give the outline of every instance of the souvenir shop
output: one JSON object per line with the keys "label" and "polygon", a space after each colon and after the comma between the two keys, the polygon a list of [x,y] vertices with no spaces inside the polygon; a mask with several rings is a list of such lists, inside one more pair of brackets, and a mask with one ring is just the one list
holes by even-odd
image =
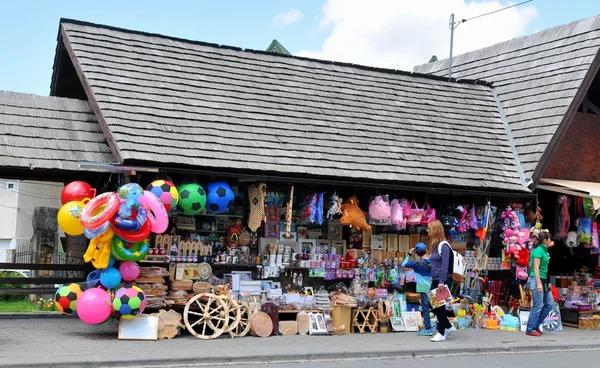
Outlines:
{"label": "souvenir shop", "polygon": [[[417,331],[423,326],[414,271],[402,267],[403,259],[418,242],[430,247],[426,229],[429,221],[440,219],[453,249],[464,257],[464,281],[451,285],[449,295],[434,302],[447,305],[458,328],[520,331],[530,300],[522,285],[537,232],[548,227],[535,195],[496,196],[443,192],[430,195],[410,189],[381,189],[300,183],[260,182],[204,176],[152,174],[138,176],[137,182],[114,186],[114,191],[97,192],[84,182],[69,183],[63,191],[63,205],[58,217],[60,227],[71,237],[86,237],[90,242],[83,259],[97,269],[88,275],[87,283],[62,286],[57,292],[56,306],[65,313],[75,313],[86,323],[97,324],[112,318],[119,319],[122,330],[134,319],[159,319],[157,338],[170,338],[179,333],[180,325],[199,339],[212,339],[221,336],[319,334],[371,333],[394,331]],[[566,298],[575,286],[565,284],[574,280],[561,276],[568,271],[559,268],[555,280]],[[556,324],[548,323],[547,329],[560,329],[559,316]],[[106,300],[112,308],[107,308],[97,300]]]}

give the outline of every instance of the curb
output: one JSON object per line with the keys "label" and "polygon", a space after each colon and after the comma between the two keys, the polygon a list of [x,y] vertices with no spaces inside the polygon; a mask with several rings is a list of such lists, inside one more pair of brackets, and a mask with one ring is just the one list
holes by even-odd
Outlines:
{"label": "curb", "polygon": [[45,318],[61,318],[70,317],[58,312],[7,312],[3,313],[0,313],[0,319],[24,319]]}
{"label": "curb", "polygon": [[122,361],[99,361],[94,355],[92,359],[87,357],[77,361],[71,359],[65,362],[36,362],[1,365],[5,367],[16,368],[29,367],[72,368],[85,366],[89,368],[120,367],[138,367],[142,366],[163,367],[196,366],[213,366],[221,364],[252,364],[267,363],[271,364],[314,361],[341,360],[364,360],[376,358],[382,359],[407,358],[420,358],[470,354],[501,354],[552,351],[557,352],[575,350],[599,350],[600,347],[590,344],[569,345],[556,347],[550,347],[546,344],[538,344],[529,346],[503,346],[457,349],[444,348],[440,349],[406,350],[394,350],[390,349],[366,352],[362,351],[321,353],[315,354],[303,353],[280,355],[275,357],[266,355],[207,357],[208,356],[187,357],[176,359],[147,359],[141,358]]}

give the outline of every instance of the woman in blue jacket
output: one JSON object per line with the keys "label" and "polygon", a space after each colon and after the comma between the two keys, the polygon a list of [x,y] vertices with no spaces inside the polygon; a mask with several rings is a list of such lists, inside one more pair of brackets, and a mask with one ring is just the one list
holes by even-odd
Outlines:
{"label": "woman in blue jacket", "polygon": [[[431,290],[447,284],[449,277],[449,264],[451,256],[451,249],[446,239],[442,223],[438,220],[434,220],[428,224],[427,230],[432,248],[431,255],[431,271],[432,277]],[[437,319],[437,327],[438,333],[430,341],[437,342],[445,341],[448,336],[456,331],[456,328],[452,326],[448,319],[445,306],[442,306],[432,310]],[[441,252],[438,250],[441,246]]]}

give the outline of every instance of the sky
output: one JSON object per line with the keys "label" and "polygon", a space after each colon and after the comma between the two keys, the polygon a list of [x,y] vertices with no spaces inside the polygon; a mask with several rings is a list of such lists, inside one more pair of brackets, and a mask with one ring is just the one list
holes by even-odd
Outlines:
{"label": "sky", "polygon": [[[411,71],[414,65],[427,62],[433,54],[440,59],[448,57],[450,32],[448,28],[449,15],[454,12],[457,19],[466,19],[523,1],[487,0],[466,1],[460,0],[240,0],[180,0],[176,1],[140,0],[104,0],[100,1],[62,0],[0,0],[0,90],[48,95],[60,18],[68,18],[184,38],[252,49],[265,50],[274,38],[295,55]],[[461,24],[455,29],[454,54],[458,54],[562,24],[600,14],[600,0],[535,0],[526,4]]]}

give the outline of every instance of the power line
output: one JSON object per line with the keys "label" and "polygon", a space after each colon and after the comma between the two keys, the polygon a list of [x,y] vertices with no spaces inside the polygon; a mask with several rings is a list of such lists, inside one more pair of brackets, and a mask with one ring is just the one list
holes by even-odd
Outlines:
{"label": "power line", "polygon": [[488,15],[492,14],[508,9],[527,3],[534,1],[532,0],[528,0],[520,3],[509,6],[493,11],[486,13],[467,19],[462,19],[461,22],[464,23],[469,20],[477,19],[478,18]]}
{"label": "power line", "polygon": [[448,77],[451,78],[452,76],[453,47],[454,30],[461,24],[471,20],[479,18],[502,11],[508,9],[527,3],[534,1],[532,0],[527,0],[521,2],[517,4],[512,5],[499,9],[486,13],[478,15],[468,19],[463,19],[455,23],[455,15],[453,12],[450,16],[449,27],[451,32],[450,37],[450,49],[449,58]]}

